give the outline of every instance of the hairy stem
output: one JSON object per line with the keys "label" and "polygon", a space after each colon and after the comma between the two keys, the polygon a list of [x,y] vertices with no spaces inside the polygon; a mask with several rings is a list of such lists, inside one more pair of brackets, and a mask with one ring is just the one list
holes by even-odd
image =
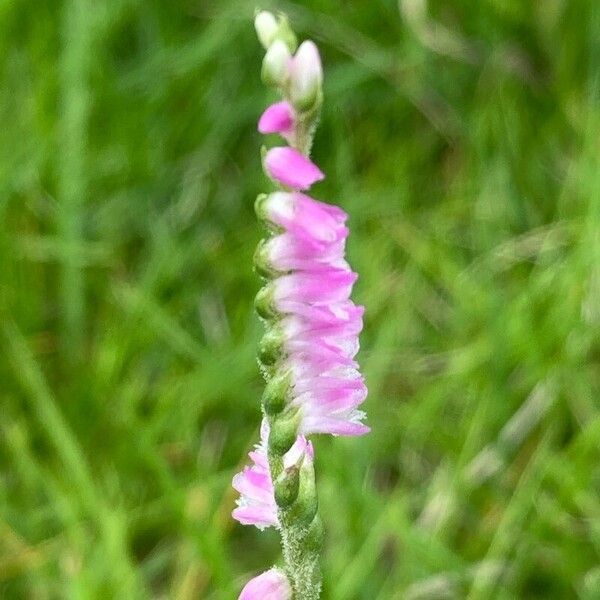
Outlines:
{"label": "hairy stem", "polygon": [[285,562],[285,569],[292,582],[292,587],[294,591],[294,600],[319,600],[321,588],[321,574],[319,562],[319,555],[321,531],[321,525],[319,515],[315,516],[314,524],[307,527],[299,527],[292,522],[284,525],[285,516],[281,514],[282,526],[282,538],[283,554]]}
{"label": "hairy stem", "polygon": [[[279,506],[278,511],[285,569],[293,590],[293,600],[319,600],[321,588],[321,575],[319,560],[323,534],[322,525],[317,510],[317,501],[315,485],[314,470],[312,462],[301,466],[298,496],[289,506]],[[269,461],[272,478],[280,485],[284,485],[286,474],[282,467],[282,458],[269,443]]]}

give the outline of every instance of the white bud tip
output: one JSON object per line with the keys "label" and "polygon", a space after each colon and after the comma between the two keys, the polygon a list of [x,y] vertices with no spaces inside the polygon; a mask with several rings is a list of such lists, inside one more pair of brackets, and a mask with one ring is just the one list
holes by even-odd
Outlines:
{"label": "white bud tip", "polygon": [[289,74],[289,70],[291,55],[287,45],[283,41],[276,39],[269,47],[265,55],[263,62],[262,75],[265,82],[269,84],[282,86],[285,82]]}
{"label": "white bud tip", "polygon": [[307,40],[300,45],[294,57],[291,71],[290,92],[291,99],[293,103],[298,109],[303,110],[310,108],[316,101],[318,97],[322,86],[323,76],[321,61],[318,49],[314,42]]}
{"label": "white bud tip", "polygon": [[267,11],[261,11],[256,14],[254,24],[257,35],[260,42],[265,49],[268,49],[276,36],[279,26],[275,17],[273,14]]}

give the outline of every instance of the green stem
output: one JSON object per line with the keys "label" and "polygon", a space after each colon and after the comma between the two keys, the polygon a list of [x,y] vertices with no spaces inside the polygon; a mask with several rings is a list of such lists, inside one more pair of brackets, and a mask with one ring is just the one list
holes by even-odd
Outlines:
{"label": "green stem", "polygon": [[[279,505],[278,509],[284,561],[284,568],[292,587],[294,600],[319,600],[322,580],[319,562],[323,533],[321,521],[317,511],[317,502],[313,463],[306,460],[300,469],[298,492],[295,500],[285,506]],[[286,475],[282,463],[282,456],[269,444],[269,464],[273,481],[275,486],[287,487],[286,477],[293,477],[293,474]],[[277,421],[277,415],[270,420]]]}
{"label": "green stem", "polygon": [[313,523],[308,527],[297,526],[292,520],[286,523],[285,511],[280,511],[280,516],[283,552],[286,572],[291,581],[294,593],[293,600],[318,600],[320,596],[322,578],[319,561],[322,532],[322,528],[319,516],[315,516]]}

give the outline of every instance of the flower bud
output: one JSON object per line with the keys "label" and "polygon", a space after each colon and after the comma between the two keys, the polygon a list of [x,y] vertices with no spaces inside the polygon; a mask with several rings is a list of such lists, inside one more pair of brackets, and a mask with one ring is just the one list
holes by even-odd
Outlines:
{"label": "flower bud", "polygon": [[271,44],[274,40],[277,34],[279,27],[276,19],[273,14],[267,11],[261,11],[256,14],[254,23],[256,32],[259,40],[265,49],[268,49]]}
{"label": "flower bud", "polygon": [[321,90],[323,78],[322,67],[318,50],[314,42],[307,40],[300,45],[293,59],[290,71],[290,98],[295,108],[300,111],[307,111],[313,108],[320,100],[322,94]]}
{"label": "flower bud", "polygon": [[258,131],[263,134],[278,133],[284,137],[288,137],[293,133],[295,117],[293,109],[286,100],[270,105],[262,114],[258,123]]}
{"label": "flower bud", "polygon": [[277,38],[270,46],[267,51],[263,60],[261,76],[265,84],[273,86],[284,86],[289,76],[289,72],[291,57],[290,51],[286,43]]}

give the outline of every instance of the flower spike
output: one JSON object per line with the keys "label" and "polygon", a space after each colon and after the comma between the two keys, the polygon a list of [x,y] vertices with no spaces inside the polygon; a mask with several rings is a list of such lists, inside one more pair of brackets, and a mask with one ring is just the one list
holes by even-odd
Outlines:
{"label": "flower spike", "polygon": [[322,99],[323,72],[319,52],[313,41],[304,41],[296,51],[296,39],[285,17],[262,11],[257,14],[255,24],[257,34],[266,51],[262,69],[263,82],[280,90],[282,99],[266,109],[257,123],[260,134],[279,134],[289,145],[263,150],[263,168],[277,189],[256,199],[255,212],[269,234],[259,244],[254,257],[255,270],[267,281],[255,298],[255,308],[267,327],[258,349],[259,364],[267,383],[262,399],[263,419],[260,442],[250,454],[251,464],[234,477],[233,486],[240,495],[232,516],[242,524],[276,528],[281,532],[284,562],[284,570],[272,569],[248,582],[239,600],[319,600],[321,585],[319,557],[324,533],[318,511],[312,444],[305,436],[320,434],[359,436],[369,432],[361,406],[367,397],[367,388],[356,361],[364,310],[350,299],[357,276],[345,260],[345,246],[349,231],[346,211],[303,194],[325,175],[308,157]]}

